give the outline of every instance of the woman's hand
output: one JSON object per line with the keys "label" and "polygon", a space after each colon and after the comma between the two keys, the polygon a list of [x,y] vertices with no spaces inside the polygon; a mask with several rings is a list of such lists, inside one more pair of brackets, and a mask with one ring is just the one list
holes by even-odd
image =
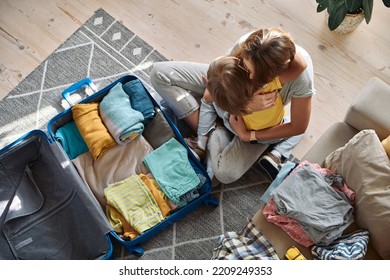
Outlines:
{"label": "woman's hand", "polygon": [[240,116],[233,115],[231,114],[229,118],[229,122],[231,126],[234,130],[241,141],[245,142],[249,142],[250,140],[250,131],[248,131],[245,125],[243,118]]}
{"label": "woman's hand", "polygon": [[251,100],[247,105],[248,111],[251,112],[259,111],[267,109],[273,107],[275,103],[277,96],[277,91],[275,91],[268,93],[263,94],[263,88],[261,88],[255,92]]}

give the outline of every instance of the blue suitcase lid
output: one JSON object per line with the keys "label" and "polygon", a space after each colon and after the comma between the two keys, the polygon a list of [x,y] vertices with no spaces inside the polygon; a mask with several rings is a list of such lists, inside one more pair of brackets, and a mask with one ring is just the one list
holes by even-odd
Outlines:
{"label": "blue suitcase lid", "polygon": [[[104,214],[90,194],[84,183],[57,143],[52,143],[45,133],[40,130],[32,130],[0,150],[0,193],[2,198],[7,204],[1,214],[1,229],[4,235],[0,239],[0,259],[91,259],[112,259],[113,247],[110,237],[111,228],[104,217]],[[80,225],[90,223],[91,232],[82,230]],[[65,241],[68,245],[66,250],[59,250]],[[72,208],[80,210],[75,216]],[[51,222],[58,220],[57,227]],[[73,224],[77,229],[71,229]],[[59,229],[62,234],[57,234]],[[82,236],[76,234],[82,232]],[[47,171],[42,173],[43,168]],[[93,241],[88,244],[89,240]]]}

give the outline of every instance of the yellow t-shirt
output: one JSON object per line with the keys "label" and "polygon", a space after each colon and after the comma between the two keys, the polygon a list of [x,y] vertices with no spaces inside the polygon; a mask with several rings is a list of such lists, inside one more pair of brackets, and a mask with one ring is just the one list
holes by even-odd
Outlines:
{"label": "yellow t-shirt", "polygon": [[[285,115],[285,111],[280,94],[278,92],[277,98],[273,107],[263,110],[254,112],[250,114],[243,116],[244,121],[248,130],[259,130],[275,126],[281,124],[284,116]],[[264,90],[264,94],[265,93],[271,92],[275,90],[280,90],[282,87],[282,86],[278,76],[268,84]]]}

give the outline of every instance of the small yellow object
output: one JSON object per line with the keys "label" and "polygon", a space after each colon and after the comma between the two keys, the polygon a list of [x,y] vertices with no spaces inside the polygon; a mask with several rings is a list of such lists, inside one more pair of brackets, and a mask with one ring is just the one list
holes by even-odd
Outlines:
{"label": "small yellow object", "polygon": [[285,257],[289,260],[306,260],[306,259],[302,254],[298,248],[294,246],[293,246],[287,250],[285,254]]}

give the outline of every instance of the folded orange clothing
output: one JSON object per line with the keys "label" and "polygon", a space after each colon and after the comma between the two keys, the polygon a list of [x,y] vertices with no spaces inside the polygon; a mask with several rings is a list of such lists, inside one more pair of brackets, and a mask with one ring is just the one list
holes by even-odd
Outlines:
{"label": "folded orange clothing", "polygon": [[159,189],[158,185],[156,181],[156,180],[150,178],[146,175],[141,173],[139,175],[142,180],[148,188],[152,194],[156,201],[162,213],[163,217],[165,217],[169,214],[171,210],[167,203],[164,199],[165,196],[161,189]]}
{"label": "folded orange clothing", "polygon": [[116,142],[110,134],[99,116],[98,103],[87,103],[85,104],[77,104],[72,107],[73,120],[74,120],[79,131],[82,137],[86,143],[88,147],[90,152],[95,160],[97,160],[102,157],[107,150],[116,145]]}

